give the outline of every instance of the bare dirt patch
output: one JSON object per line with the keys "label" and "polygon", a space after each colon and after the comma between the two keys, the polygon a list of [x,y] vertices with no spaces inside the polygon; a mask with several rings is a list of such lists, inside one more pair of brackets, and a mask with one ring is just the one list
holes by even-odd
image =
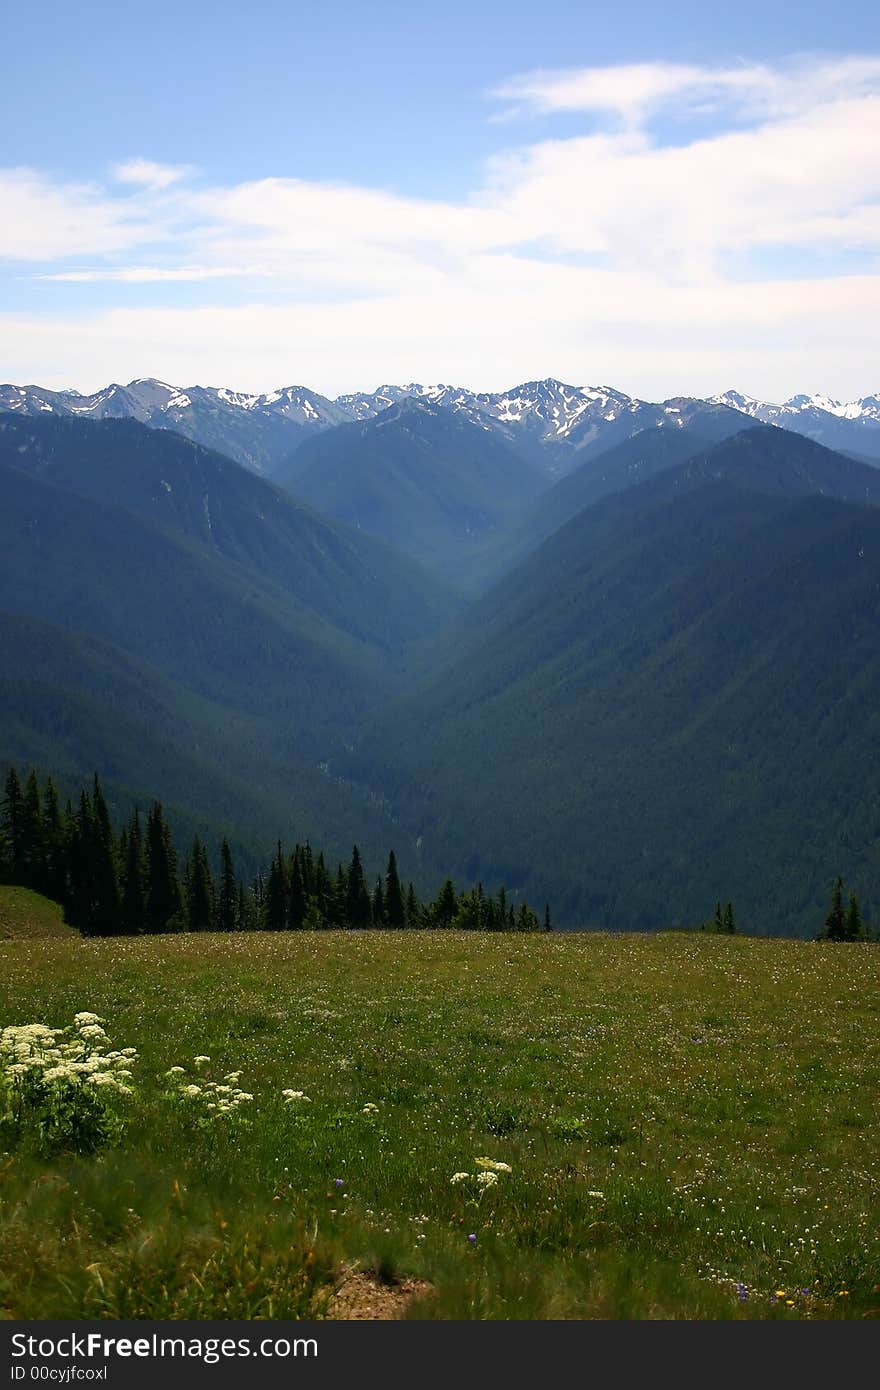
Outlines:
{"label": "bare dirt patch", "polygon": [[362,1271],[349,1274],[344,1280],[331,1300],[327,1312],[327,1318],[339,1320],[395,1320],[404,1318],[412,1304],[418,1299],[429,1297],[434,1291],[432,1285],[423,1280],[409,1279],[391,1283],[384,1282],[374,1274]]}

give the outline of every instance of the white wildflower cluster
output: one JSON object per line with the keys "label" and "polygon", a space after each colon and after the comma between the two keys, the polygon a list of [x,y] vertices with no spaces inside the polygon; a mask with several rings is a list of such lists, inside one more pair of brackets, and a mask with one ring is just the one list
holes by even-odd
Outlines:
{"label": "white wildflower cluster", "polygon": [[498,1186],[500,1175],[512,1173],[511,1165],[482,1155],[474,1160],[477,1172],[459,1171],[453,1174],[450,1180],[451,1185],[463,1187],[468,1193],[471,1200],[478,1202],[491,1190]]}
{"label": "white wildflower cluster", "polygon": [[131,1095],[131,1065],[138,1058],[135,1048],[111,1049],[101,1018],[86,1011],[76,1014],[73,1025],[66,1029],[54,1029],[37,1023],[7,1027],[0,1031],[0,1081],[8,1113],[14,1114],[26,1101],[64,1090],[93,1089],[125,1096]]}
{"label": "white wildflower cluster", "polygon": [[301,1090],[286,1088],[281,1093],[285,1105],[296,1105],[302,1103],[310,1103],[311,1098]]}
{"label": "white wildflower cluster", "polygon": [[379,1113],[379,1105],[373,1102],[366,1102],[362,1108],[361,1114],[371,1116]]}
{"label": "white wildflower cluster", "polygon": [[225,1074],[221,1081],[212,1080],[204,1074],[204,1068],[212,1061],[207,1055],[200,1055],[194,1058],[197,1079],[193,1079],[181,1065],[172,1066],[165,1074],[166,1090],[168,1098],[195,1110],[201,1120],[207,1122],[236,1115],[244,1105],[254,1101],[254,1095],[239,1088],[240,1070]]}
{"label": "white wildflower cluster", "polygon": [[39,1023],[5,1027],[0,1033],[0,1121],[11,1125],[15,1133],[35,1132],[41,1146],[51,1149],[60,1147],[83,1153],[91,1152],[120,1134],[123,1124],[117,1101],[132,1094],[132,1065],[138,1057],[135,1048],[112,1049],[101,1018],[92,1012],[77,1013],[70,1028],[54,1029]]}

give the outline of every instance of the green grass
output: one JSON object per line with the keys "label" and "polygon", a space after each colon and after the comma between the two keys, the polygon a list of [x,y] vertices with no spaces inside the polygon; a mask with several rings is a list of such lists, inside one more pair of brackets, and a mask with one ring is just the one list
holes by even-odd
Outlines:
{"label": "green grass", "polygon": [[[345,1270],[359,1265],[386,1279],[419,1276],[436,1290],[409,1313],[430,1318],[859,1318],[880,1313],[877,1096],[880,1092],[880,952],[873,947],[668,934],[654,937],[307,933],[271,936],[0,942],[0,1023],[65,1025],[79,1009],[103,1015],[115,1046],[138,1046],[137,1086],[124,1141],[94,1158],[38,1159],[2,1135],[0,1165],[0,1308],[7,1317],[320,1317]],[[211,1076],[241,1069],[246,1121],[201,1127],[162,1098],[163,1072],[209,1054]],[[476,1206],[450,1178],[485,1154],[512,1167]],[[284,1106],[282,1088],[303,1089],[311,1101]]]}
{"label": "green grass", "polygon": [[70,942],[78,939],[77,933],[63,921],[63,914],[61,905],[24,887],[0,885],[0,941],[26,939],[63,938]]}

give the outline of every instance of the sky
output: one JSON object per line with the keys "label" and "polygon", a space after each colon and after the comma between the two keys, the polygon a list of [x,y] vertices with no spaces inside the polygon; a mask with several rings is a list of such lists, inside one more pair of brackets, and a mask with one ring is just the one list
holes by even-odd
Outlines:
{"label": "sky", "polygon": [[329,396],[392,382],[448,382],[488,391],[551,375],[575,385],[609,385],[647,399],[735,389],[776,402],[802,390],[849,400],[880,392],[880,9],[864,0],[741,1],[719,17],[707,3],[455,0],[430,5],[394,0],[345,0],[323,8],[290,0],[154,2],[149,7],[49,2],[5,14],[0,111],[5,135],[0,175],[0,380],[90,391],[135,376],[260,392],[297,383]]}

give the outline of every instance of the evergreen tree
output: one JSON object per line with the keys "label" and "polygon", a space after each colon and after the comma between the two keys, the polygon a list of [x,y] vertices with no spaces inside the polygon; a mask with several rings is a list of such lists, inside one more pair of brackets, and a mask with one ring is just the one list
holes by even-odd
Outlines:
{"label": "evergreen tree", "polygon": [[830,941],[841,941],[845,939],[846,925],[843,903],[844,883],[842,877],[838,876],[833,890],[830,909],[825,921],[824,928],[820,936]]}
{"label": "evergreen tree", "polygon": [[723,927],[724,934],[736,934],[737,930],[732,903],[729,900],[724,910]]}
{"label": "evergreen tree", "polygon": [[187,862],[186,885],[186,919],[188,931],[210,931],[214,923],[214,886],[206,851],[199,838],[195,837]]}
{"label": "evergreen tree", "polygon": [[859,904],[855,892],[850,892],[844,927],[844,939],[848,941],[860,941],[865,940],[867,935],[864,925]]}
{"label": "evergreen tree", "polygon": [[178,927],[182,903],[177,867],[177,858],[161,805],[157,800],[152,805],[148,814],[146,843],[147,879],[147,930],[151,932],[164,932]]}
{"label": "evergreen tree", "polygon": [[14,766],[10,766],[5,781],[3,802],[0,811],[0,862],[4,881],[11,883],[22,883],[25,863],[24,830],[24,807],[22,790],[18,774]]}
{"label": "evergreen tree", "polygon": [[403,928],[406,923],[406,911],[401,883],[399,877],[395,852],[392,848],[389,855],[385,879],[385,913],[388,926],[395,929]]}
{"label": "evergreen tree", "polygon": [[508,915],[508,908],[505,885],[501,884],[497,896],[497,914],[499,921],[498,929],[503,930],[506,928]]}
{"label": "evergreen tree", "polygon": [[715,910],[713,922],[713,931],[720,934],[724,932],[724,920],[721,902],[717,901],[715,906]]}
{"label": "evergreen tree", "polygon": [[352,856],[347,878],[346,907],[347,925],[351,928],[368,928],[371,924],[371,905],[370,896],[366,883],[358,847],[354,844]]}
{"label": "evergreen tree", "polygon": [[347,919],[348,881],[347,875],[343,865],[339,863],[337,869],[334,894],[334,912],[332,920],[335,925],[344,925]]}
{"label": "evergreen tree", "polygon": [[47,777],[43,798],[44,861],[44,892],[57,902],[63,902],[66,896],[67,880],[67,850],[64,825],[60,811],[58,794],[51,777]]}
{"label": "evergreen tree", "polygon": [[236,925],[238,929],[244,931],[252,929],[254,924],[253,901],[253,896],[249,897],[246,891],[244,883],[240,882],[238,886],[238,895],[236,919]]}
{"label": "evergreen tree", "polygon": [[71,835],[69,865],[69,889],[65,907],[66,920],[83,932],[94,932],[97,901],[96,868],[96,845],[97,839],[92,802],[88,792],[83,787]]}
{"label": "evergreen tree", "polygon": [[94,774],[92,808],[92,832],[93,840],[91,851],[93,886],[93,898],[91,930],[98,934],[109,935],[120,931],[121,904],[115,838],[108,811],[97,774]]}
{"label": "evergreen tree", "polygon": [[371,902],[372,920],[373,927],[380,928],[386,925],[386,906],[381,876],[377,878]]}
{"label": "evergreen tree", "polygon": [[315,866],[315,898],[320,918],[319,926],[324,928],[333,917],[335,905],[335,895],[333,882],[326,865],[324,854],[320,851]]}
{"label": "evergreen tree", "polygon": [[26,780],[22,796],[21,875],[20,882],[37,891],[44,891],[45,863],[45,853],[41,799],[36,772],[32,767]]}
{"label": "evergreen tree", "polygon": [[405,914],[406,926],[411,929],[421,926],[421,908],[412,881],[410,881],[408,887],[406,901]]}
{"label": "evergreen tree", "polygon": [[287,870],[281,845],[279,839],[276,853],[271,865],[266,886],[264,912],[265,928],[271,931],[284,930],[288,924],[288,881]]}
{"label": "evergreen tree", "polygon": [[232,855],[228,841],[224,836],[221,846],[219,890],[217,900],[217,928],[221,931],[234,931],[239,924],[238,902],[239,896]]}
{"label": "evergreen tree", "polygon": [[290,873],[289,904],[288,920],[290,928],[298,930],[303,928],[308,908],[309,898],[306,887],[306,877],[308,873],[308,862],[300,846],[295,847]]}
{"label": "evergreen tree", "polygon": [[457,916],[458,908],[458,902],[453,883],[448,877],[444,882],[432,909],[432,917],[435,924],[439,927],[450,927]]}
{"label": "evergreen tree", "polygon": [[544,921],[543,928],[544,932],[551,932],[553,928],[552,927],[551,917],[549,903],[545,903],[545,908]]}
{"label": "evergreen tree", "polygon": [[127,934],[142,934],[146,926],[146,904],[144,850],[139,813],[136,809],[128,828],[123,861],[123,884],[121,908],[121,930]]}

